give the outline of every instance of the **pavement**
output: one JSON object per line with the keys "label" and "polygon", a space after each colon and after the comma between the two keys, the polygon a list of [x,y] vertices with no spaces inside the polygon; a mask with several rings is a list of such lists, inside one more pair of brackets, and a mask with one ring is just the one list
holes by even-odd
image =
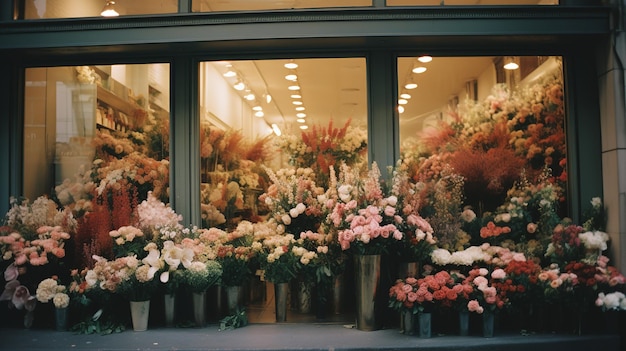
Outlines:
{"label": "pavement", "polygon": [[461,336],[449,335],[434,335],[430,338],[423,338],[413,335],[404,335],[397,329],[387,329],[372,331],[361,331],[348,324],[258,323],[231,330],[220,331],[217,324],[199,328],[150,328],[146,331],[137,332],[130,330],[107,335],[92,334],[84,335],[45,329],[0,329],[0,350],[14,351],[57,350],[109,350],[113,351],[160,350],[186,350],[190,351],[205,350],[223,351],[248,350],[348,351],[357,350],[387,350],[391,351],[414,350],[449,350],[468,351],[473,350],[488,351],[492,350],[521,351],[556,351],[565,350],[569,351],[588,350],[616,351],[621,350],[618,335],[583,335],[537,334],[531,335],[509,334],[499,334],[491,338],[485,338],[480,335]]}

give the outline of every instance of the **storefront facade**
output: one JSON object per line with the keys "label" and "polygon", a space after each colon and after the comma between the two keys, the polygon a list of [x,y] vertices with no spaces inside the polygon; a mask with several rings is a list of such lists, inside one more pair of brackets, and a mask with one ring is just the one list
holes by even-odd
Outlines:
{"label": "storefront facade", "polygon": [[569,215],[577,222],[590,198],[601,197],[606,207],[612,261],[622,272],[626,270],[626,133],[624,127],[624,83],[622,61],[626,52],[621,30],[623,25],[623,0],[614,0],[605,5],[517,6],[385,6],[377,1],[371,6],[365,7],[200,13],[193,12],[191,1],[180,0],[177,13],[97,18],[14,20],[16,11],[7,0],[0,10],[0,92],[1,117],[0,160],[5,166],[0,169],[0,214],[9,211],[9,197],[23,195],[25,186],[26,138],[24,117],[28,108],[24,93],[28,70],[39,67],[58,67],[92,65],[135,65],[157,63],[169,66],[169,99],[170,147],[169,202],[187,225],[201,223],[201,152],[200,147],[201,63],[209,61],[265,60],[327,58],[360,58],[365,59],[368,145],[367,158],[381,165],[393,165],[400,157],[400,136],[402,132],[396,111],[398,76],[398,58],[427,54],[436,57],[520,56],[554,56],[562,58],[563,78],[565,83],[568,192]]}

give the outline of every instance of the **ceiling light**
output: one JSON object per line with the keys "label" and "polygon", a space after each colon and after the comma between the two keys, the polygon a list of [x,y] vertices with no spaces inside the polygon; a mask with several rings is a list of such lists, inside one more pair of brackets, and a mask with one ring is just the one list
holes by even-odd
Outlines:
{"label": "ceiling light", "polygon": [[293,94],[289,96],[292,98],[297,99],[303,98],[302,97],[302,96],[298,94]]}
{"label": "ceiling light", "polygon": [[399,113],[403,113],[405,109],[404,108],[403,106],[398,106],[397,108]]}
{"label": "ceiling light", "polygon": [[281,136],[282,133],[278,125],[274,123],[274,124],[271,125],[273,131],[277,136]]}
{"label": "ceiling light", "polygon": [[272,97],[269,93],[265,95],[266,103],[269,103],[267,104],[271,103],[272,99]]}
{"label": "ceiling light", "polygon": [[304,111],[305,109],[305,107],[303,106],[299,106],[294,109],[297,111]]}
{"label": "ceiling light", "polygon": [[295,74],[290,74],[285,76],[285,79],[291,81],[296,81],[297,79],[297,75]]}
{"label": "ceiling light", "polygon": [[307,115],[304,113],[298,113],[297,112],[296,117],[301,118],[305,118]]}
{"label": "ceiling light", "polygon": [[292,85],[288,87],[288,90],[295,91],[300,90],[300,86],[296,85]]}
{"label": "ceiling light", "polygon": [[257,106],[252,107],[253,110],[256,111],[261,111],[262,109],[262,107],[257,105]]}
{"label": "ceiling light", "polygon": [[222,75],[225,77],[234,77],[238,74],[234,71],[229,69],[229,70]]}
{"label": "ceiling light", "polygon": [[403,105],[407,104],[408,102],[408,100],[404,99],[399,99],[398,102],[398,104]]}
{"label": "ceiling light", "polygon": [[400,95],[400,98],[406,99],[410,99],[411,97],[411,95],[407,93],[404,93]]}
{"label": "ceiling light", "polygon": [[418,67],[413,68],[412,72],[418,74],[424,73],[427,69],[426,67],[420,66]]}
{"label": "ceiling light", "polygon": [[259,111],[255,112],[254,116],[255,114],[255,116],[261,118],[259,117],[264,117],[264,112],[262,111]]}
{"label": "ceiling light", "polygon": [[292,104],[297,105],[301,105],[303,104],[302,101],[292,101]]}
{"label": "ceiling light", "polygon": [[108,1],[107,1],[104,7],[101,12],[101,16],[106,17],[114,17],[119,16],[119,13],[115,10],[114,5],[115,5],[115,1],[110,0]]}
{"label": "ceiling light", "polygon": [[423,56],[419,56],[417,60],[420,62],[425,63],[431,62],[433,58],[431,56],[425,55]]}
{"label": "ceiling light", "polygon": [[245,89],[245,84],[243,82],[239,81],[233,86],[235,90],[241,91]]}
{"label": "ceiling light", "polygon": [[299,128],[303,130],[309,129],[308,128],[308,126],[306,125],[301,125]]}
{"label": "ceiling light", "polygon": [[416,83],[410,82],[411,83],[407,83],[404,87],[406,89],[411,90],[417,88],[418,85]]}
{"label": "ceiling light", "polygon": [[503,68],[507,70],[515,70],[519,68],[519,66],[515,60],[515,58],[513,57],[506,57],[504,63],[505,61]]}
{"label": "ceiling light", "polygon": [[307,121],[304,119],[300,118],[296,120],[298,121],[296,122],[300,123],[304,123]]}
{"label": "ceiling light", "polygon": [[294,69],[298,67],[298,66],[295,62],[291,61],[287,63],[283,66],[286,68],[289,69]]}
{"label": "ceiling light", "polygon": [[255,95],[253,93],[249,93],[245,95],[244,98],[249,101],[255,100]]}

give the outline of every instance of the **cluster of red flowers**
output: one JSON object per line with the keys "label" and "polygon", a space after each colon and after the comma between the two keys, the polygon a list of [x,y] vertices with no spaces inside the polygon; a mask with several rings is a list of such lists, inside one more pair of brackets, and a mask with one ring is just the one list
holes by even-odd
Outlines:
{"label": "cluster of red flowers", "polygon": [[489,220],[488,224],[480,229],[480,235],[482,238],[495,237],[499,236],[502,234],[510,233],[512,228],[508,227],[502,227],[496,226],[494,222]]}

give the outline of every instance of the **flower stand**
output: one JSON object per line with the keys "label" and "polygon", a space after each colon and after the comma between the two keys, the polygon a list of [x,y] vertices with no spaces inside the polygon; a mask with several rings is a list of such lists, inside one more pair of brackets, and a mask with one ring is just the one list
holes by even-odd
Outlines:
{"label": "flower stand", "polygon": [[150,306],[150,300],[145,301],[130,301],[131,316],[132,320],[133,330],[136,331],[145,331],[147,330],[149,314]]}

